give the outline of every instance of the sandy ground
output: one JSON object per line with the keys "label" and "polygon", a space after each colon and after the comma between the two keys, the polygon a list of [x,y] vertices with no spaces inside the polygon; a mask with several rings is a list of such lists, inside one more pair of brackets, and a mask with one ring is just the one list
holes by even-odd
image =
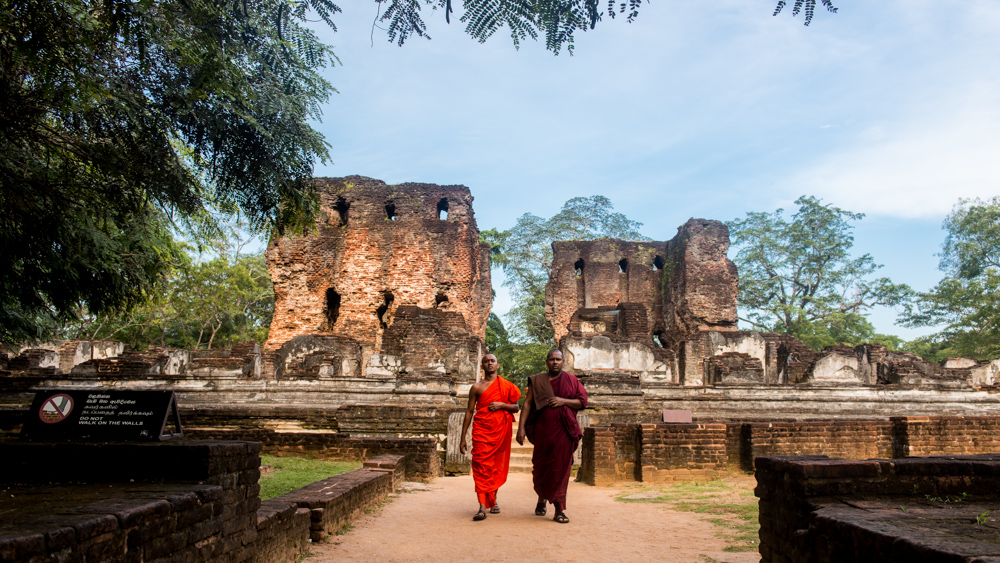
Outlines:
{"label": "sandy ground", "polygon": [[501,514],[490,514],[485,521],[475,522],[471,519],[477,508],[472,477],[438,477],[426,490],[402,493],[379,510],[361,519],[348,532],[312,546],[312,556],[304,560],[310,563],[352,561],[394,562],[399,561],[632,561],[756,563],[761,559],[757,553],[728,553],[721,551],[726,543],[717,535],[721,529],[707,522],[702,515],[668,510],[655,504],[615,502],[614,498],[622,489],[618,487],[594,487],[572,481],[569,486],[566,513],[572,521],[568,525],[552,522],[552,506],[545,517],[534,516],[535,499],[529,474],[511,474],[498,496]]}

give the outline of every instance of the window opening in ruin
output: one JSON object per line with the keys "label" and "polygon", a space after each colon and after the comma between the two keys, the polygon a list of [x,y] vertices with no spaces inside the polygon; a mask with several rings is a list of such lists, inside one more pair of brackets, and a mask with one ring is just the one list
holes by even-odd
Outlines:
{"label": "window opening in ruin", "polygon": [[654,259],[654,266],[656,270],[662,270],[664,266],[664,260],[662,256],[657,255]]}
{"label": "window opening in ruin", "polygon": [[385,318],[386,313],[394,300],[394,295],[390,292],[384,292],[383,297],[383,304],[377,308],[376,313],[381,329],[387,329],[388,324]]}
{"label": "window opening in ruin", "polygon": [[447,198],[444,198],[439,201],[437,205],[438,219],[441,220],[447,220],[449,207]]}
{"label": "window opening in ruin", "polygon": [[578,279],[582,279],[583,275],[584,265],[584,260],[581,258],[575,262],[574,266],[575,270],[575,274]]}
{"label": "window opening in ruin", "polygon": [[339,315],[339,310],[341,302],[341,295],[331,288],[326,291],[326,316],[328,329],[333,327]]}
{"label": "window opening in ruin", "polygon": [[450,300],[448,298],[445,294],[441,293],[438,293],[435,298],[435,308],[440,307],[442,303],[446,303]]}
{"label": "window opening in ruin", "polygon": [[347,202],[344,198],[341,197],[337,199],[335,204],[334,209],[338,213],[340,221],[340,226],[346,226],[348,221],[349,204]]}
{"label": "window opening in ruin", "polygon": [[577,307],[585,307],[586,303],[586,289],[584,277],[584,273],[585,265],[584,260],[581,258],[574,263],[576,281],[577,301]]}
{"label": "window opening in ruin", "polygon": [[393,202],[389,202],[385,207],[386,215],[388,220],[392,221],[396,221],[396,210],[395,206]]}
{"label": "window opening in ruin", "polygon": [[656,331],[653,336],[653,340],[656,345],[661,348],[665,348],[666,346],[663,331]]}
{"label": "window opening in ruin", "polygon": [[625,257],[619,261],[620,273],[627,273],[628,265],[628,261]]}

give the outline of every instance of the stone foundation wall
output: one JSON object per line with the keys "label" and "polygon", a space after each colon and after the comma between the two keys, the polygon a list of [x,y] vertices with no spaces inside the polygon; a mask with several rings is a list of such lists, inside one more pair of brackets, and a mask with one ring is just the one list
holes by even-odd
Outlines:
{"label": "stone foundation wall", "polygon": [[255,563],[284,563],[292,561],[298,561],[303,554],[307,553],[310,541],[311,511],[306,508],[300,508],[295,504],[272,499],[262,502],[257,514],[257,534]]}
{"label": "stone foundation wall", "polygon": [[640,428],[639,440],[641,444],[639,459],[641,466],[640,480],[644,482],[667,482],[712,479],[727,469],[726,448],[726,426],[721,424],[644,424]]}
{"label": "stone foundation wall", "polygon": [[888,421],[827,421],[823,422],[791,422],[749,423],[741,425],[740,442],[740,467],[746,471],[753,471],[753,460],[761,456],[790,455],[826,455],[850,459],[893,458],[894,424]]}
{"label": "stone foundation wall", "polygon": [[1000,473],[1000,454],[977,456],[936,457],[856,461],[827,458],[823,456],[801,457],[763,457],[757,459],[757,486],[754,493],[759,497],[760,553],[764,563],[956,561],[1000,561],[1000,547],[996,543],[997,525],[988,518],[977,522],[985,507],[995,507],[999,500],[995,483]]}
{"label": "stone foundation wall", "polygon": [[834,455],[849,459],[900,458],[909,454],[932,455],[983,454],[1000,452],[1000,417],[897,417],[889,420],[845,421],[787,421],[740,423],[654,424],[618,424],[585,428],[581,454],[583,460],[578,479],[591,484],[607,484],[617,481],[669,481],[709,478],[727,470],[755,471],[754,461],[764,456],[789,455]]}
{"label": "stone foundation wall", "polygon": [[1000,417],[893,417],[891,421],[894,437],[894,458],[915,455],[935,455],[939,454],[962,455],[992,452],[1000,452]]}
{"label": "stone foundation wall", "polygon": [[616,424],[609,427],[590,427],[585,429],[581,453],[582,461],[577,480],[593,485],[602,485],[620,481],[669,482],[713,478],[726,469],[726,424]]}
{"label": "stone foundation wall", "polygon": [[259,459],[260,445],[252,442],[202,442],[182,441],[150,444],[63,444],[15,442],[0,442],[0,455],[5,463],[0,478],[9,494],[0,499],[0,513],[5,514],[0,529],[0,560],[24,562],[75,561],[123,562],[128,561],[213,561],[240,562],[253,560],[257,529]]}
{"label": "stone foundation wall", "polygon": [[359,438],[340,433],[298,432],[282,432],[264,429],[249,430],[189,430],[190,437],[206,439],[251,440],[261,442],[265,453],[276,455],[299,455],[306,454],[320,459],[343,460],[365,460],[384,455],[398,455],[404,458],[402,469],[407,479],[426,481],[443,474],[442,464],[435,440],[430,438]]}

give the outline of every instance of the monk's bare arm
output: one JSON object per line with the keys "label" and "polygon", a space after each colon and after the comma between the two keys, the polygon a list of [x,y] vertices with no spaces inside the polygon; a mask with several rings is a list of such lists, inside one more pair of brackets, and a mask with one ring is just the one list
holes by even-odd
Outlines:
{"label": "monk's bare arm", "polygon": [[533,397],[531,388],[529,384],[526,392],[524,405],[524,409],[520,417],[516,439],[519,445],[523,445],[526,434],[525,423],[526,420],[530,415],[533,409]]}
{"label": "monk's bare arm", "polygon": [[509,412],[514,413],[518,412],[519,408],[517,403],[506,403],[498,401],[490,402],[489,411],[494,412],[500,410],[504,410]]}
{"label": "monk's bare arm", "polygon": [[474,385],[470,388],[469,395],[469,400],[466,412],[463,418],[463,422],[460,445],[460,452],[464,455],[467,451],[468,448],[466,438],[468,429],[472,421],[476,405],[480,392],[478,385]]}

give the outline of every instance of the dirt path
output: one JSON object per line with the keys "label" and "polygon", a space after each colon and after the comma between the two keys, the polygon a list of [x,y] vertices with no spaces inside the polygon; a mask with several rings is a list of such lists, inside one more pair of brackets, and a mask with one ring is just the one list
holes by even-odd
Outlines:
{"label": "dirt path", "polygon": [[551,521],[552,507],[545,518],[533,514],[535,500],[530,475],[512,474],[497,498],[503,512],[480,522],[471,521],[477,507],[471,476],[441,477],[430,484],[428,490],[403,493],[379,510],[363,518],[345,533],[313,546],[309,563],[356,561],[400,562],[405,561],[596,561],[601,560],[634,561],[748,563],[760,561],[757,553],[728,553],[721,551],[725,544],[717,535],[719,529],[697,514],[670,511],[654,504],[615,502],[614,497],[621,489],[613,487],[596,487],[570,482],[566,512],[572,523],[560,524]]}

